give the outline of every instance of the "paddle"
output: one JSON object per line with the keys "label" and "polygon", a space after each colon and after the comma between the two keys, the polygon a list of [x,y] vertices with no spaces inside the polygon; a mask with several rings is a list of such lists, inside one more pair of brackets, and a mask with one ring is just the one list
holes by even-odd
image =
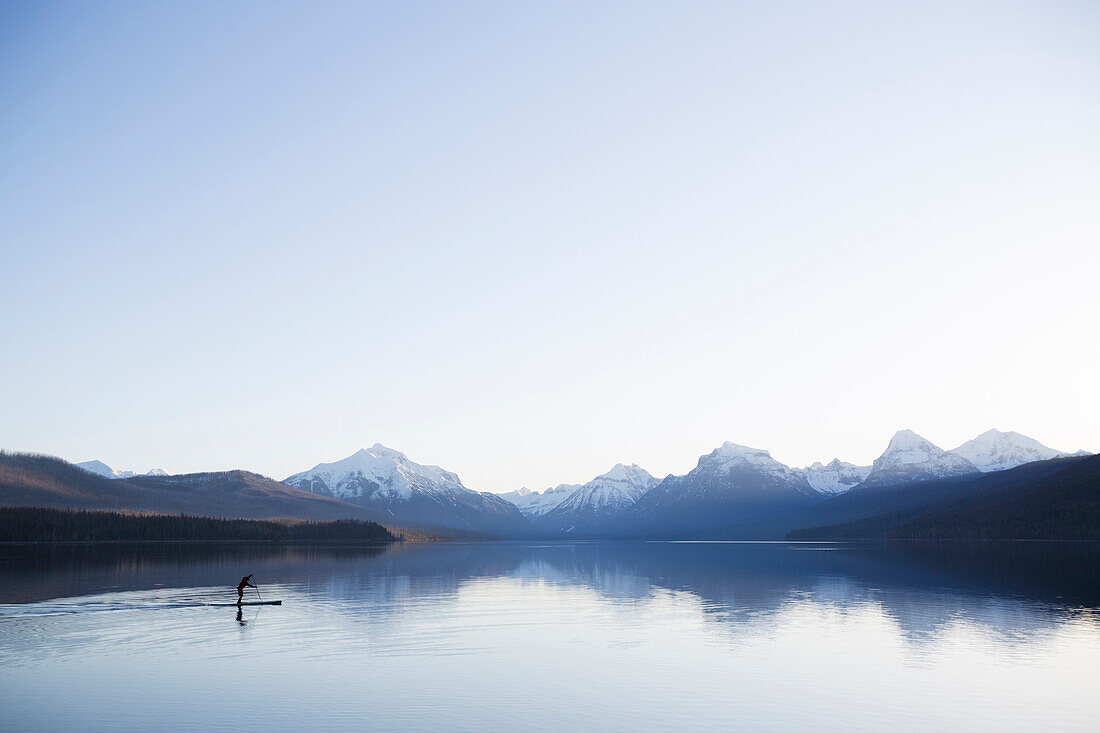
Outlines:
{"label": "paddle", "polygon": [[258,586],[255,585],[253,586],[256,591],[260,601],[262,602],[263,601],[262,596],[258,590]]}

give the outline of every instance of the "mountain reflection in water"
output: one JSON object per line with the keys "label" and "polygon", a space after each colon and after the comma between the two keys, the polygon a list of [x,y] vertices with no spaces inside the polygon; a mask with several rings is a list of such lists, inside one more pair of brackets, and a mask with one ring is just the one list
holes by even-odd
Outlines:
{"label": "mountain reflection in water", "polygon": [[[825,729],[874,729],[879,727],[1025,729],[1039,724],[1088,729],[1099,709],[1087,689],[1100,639],[1100,550],[1092,544],[1002,543],[898,543],[887,545],[763,543],[483,543],[376,548],[220,545],[0,546],[0,710],[6,729],[52,729],[86,721],[156,728],[157,720],[129,708],[120,714],[117,688],[155,693],[194,727],[220,727],[233,717],[222,687],[268,705],[241,726],[293,724],[338,728],[360,718],[392,730],[524,728],[542,730],[786,729],[811,725]],[[284,599],[282,606],[244,611],[205,605],[235,599],[234,584],[245,573],[254,573],[265,599]],[[37,706],[62,682],[70,696],[45,711]]]}

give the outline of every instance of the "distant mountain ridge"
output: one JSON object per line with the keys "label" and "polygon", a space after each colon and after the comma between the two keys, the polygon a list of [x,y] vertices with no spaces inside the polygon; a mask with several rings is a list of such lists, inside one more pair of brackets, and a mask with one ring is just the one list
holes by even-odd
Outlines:
{"label": "distant mountain ridge", "polygon": [[[723,536],[729,534],[747,537],[773,536],[786,517],[798,516],[820,505],[831,506],[831,499],[859,489],[857,505],[874,506],[877,491],[900,486],[910,505],[924,501],[921,486],[939,481],[976,477],[986,472],[1067,455],[1021,435],[990,430],[954,451],[946,451],[911,430],[900,430],[892,438],[883,453],[871,466],[861,466],[835,459],[827,464],[815,463],[798,470],[776,461],[769,452],[728,442],[700,459],[695,469],[684,476],[671,475],[647,488],[640,487],[600,514],[584,507],[582,486],[565,485],[543,492],[511,492],[508,496],[541,531],[564,536]],[[968,448],[977,461],[967,458]]]}
{"label": "distant mountain ridge", "polygon": [[627,465],[618,462],[612,469],[570,492],[566,497],[550,510],[536,517],[534,522],[541,530],[560,533],[572,536],[585,536],[603,531],[613,522],[632,508],[641,497],[658,484],[658,480],[637,464]]}
{"label": "distant mountain ridge", "polygon": [[94,460],[72,464],[84,470],[109,479],[115,479],[130,478],[141,475],[150,476],[168,476],[167,472],[162,469],[156,468],[150,470],[143,474],[127,470],[117,470],[98,460]]}
{"label": "distant mountain ridge", "polygon": [[586,507],[597,509],[620,509],[635,503],[640,496],[659,483],[651,474],[636,464],[628,466],[618,462],[612,469],[588,482],[572,493],[555,511],[566,509],[576,510]]}
{"label": "distant mountain ridge", "polygon": [[814,463],[800,470],[814,489],[824,494],[839,494],[863,482],[871,471],[871,466],[858,466],[835,458],[829,463],[824,465],[819,462]]}
{"label": "distant mountain ridge", "polygon": [[524,515],[530,518],[543,515],[551,511],[568,498],[570,494],[581,488],[581,484],[561,484],[542,491],[528,489],[524,487],[518,490],[499,494],[498,495],[516,505]]}
{"label": "distant mountain ridge", "polygon": [[640,498],[618,523],[617,532],[628,535],[687,536],[698,534],[708,536],[773,515],[816,503],[824,499],[824,495],[812,487],[804,474],[775,460],[768,451],[727,442],[710,453],[701,457],[695,469],[683,476],[668,476]]}
{"label": "distant mountain ridge", "polygon": [[1039,469],[1068,455],[1018,433],[990,430],[948,452],[911,430],[900,430],[870,467],[837,460],[796,468],[785,465],[767,451],[727,442],[700,458],[692,471],[659,480],[636,464],[621,463],[584,484],[564,484],[540,492],[524,489],[501,495],[470,490],[453,471],[412,461],[404,454],[377,443],[340,460],[317,465],[279,482],[244,471],[199,474],[127,476],[97,460],[74,466],[31,465],[35,457],[1,454],[0,467],[0,504],[203,513],[211,516],[332,518],[334,512],[403,527],[443,528],[467,536],[592,538],[775,538],[794,528],[860,520],[886,510],[913,510],[931,502],[967,495],[977,478],[1035,464]]}

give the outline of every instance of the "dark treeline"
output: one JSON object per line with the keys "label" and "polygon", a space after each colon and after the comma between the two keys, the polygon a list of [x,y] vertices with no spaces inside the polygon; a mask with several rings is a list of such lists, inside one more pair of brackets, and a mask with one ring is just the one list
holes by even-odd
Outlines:
{"label": "dark treeline", "polygon": [[[793,540],[858,540],[873,539],[968,540],[1076,540],[1100,541],[1100,456],[1093,456],[1066,463],[1047,462],[1060,468],[1056,472],[1030,475],[1026,467],[984,477],[992,488],[959,498],[948,498],[897,512],[885,513],[850,522],[797,530],[787,536]],[[1028,480],[994,483],[1000,476],[1010,480],[1014,472]]]}
{"label": "dark treeline", "polygon": [[25,507],[0,507],[0,542],[79,542],[102,541],[251,541],[274,542],[301,541],[333,541],[381,544],[393,542],[400,539],[375,522],[354,520],[318,521],[282,521],[216,518],[184,515],[132,514],[118,512]]}

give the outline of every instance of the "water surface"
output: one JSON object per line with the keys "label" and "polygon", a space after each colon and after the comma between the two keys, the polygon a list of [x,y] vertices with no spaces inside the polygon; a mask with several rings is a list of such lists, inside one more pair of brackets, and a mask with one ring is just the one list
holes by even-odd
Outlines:
{"label": "water surface", "polygon": [[[853,545],[764,543],[473,543],[367,548],[162,545],[0,547],[0,728],[7,730],[255,730],[276,728],[481,731],[816,730],[1097,730],[1100,714],[1096,690],[1100,657],[1100,553],[1094,546],[1029,543]],[[283,599],[281,607],[208,606],[234,600],[236,580],[254,571],[264,600]]]}

